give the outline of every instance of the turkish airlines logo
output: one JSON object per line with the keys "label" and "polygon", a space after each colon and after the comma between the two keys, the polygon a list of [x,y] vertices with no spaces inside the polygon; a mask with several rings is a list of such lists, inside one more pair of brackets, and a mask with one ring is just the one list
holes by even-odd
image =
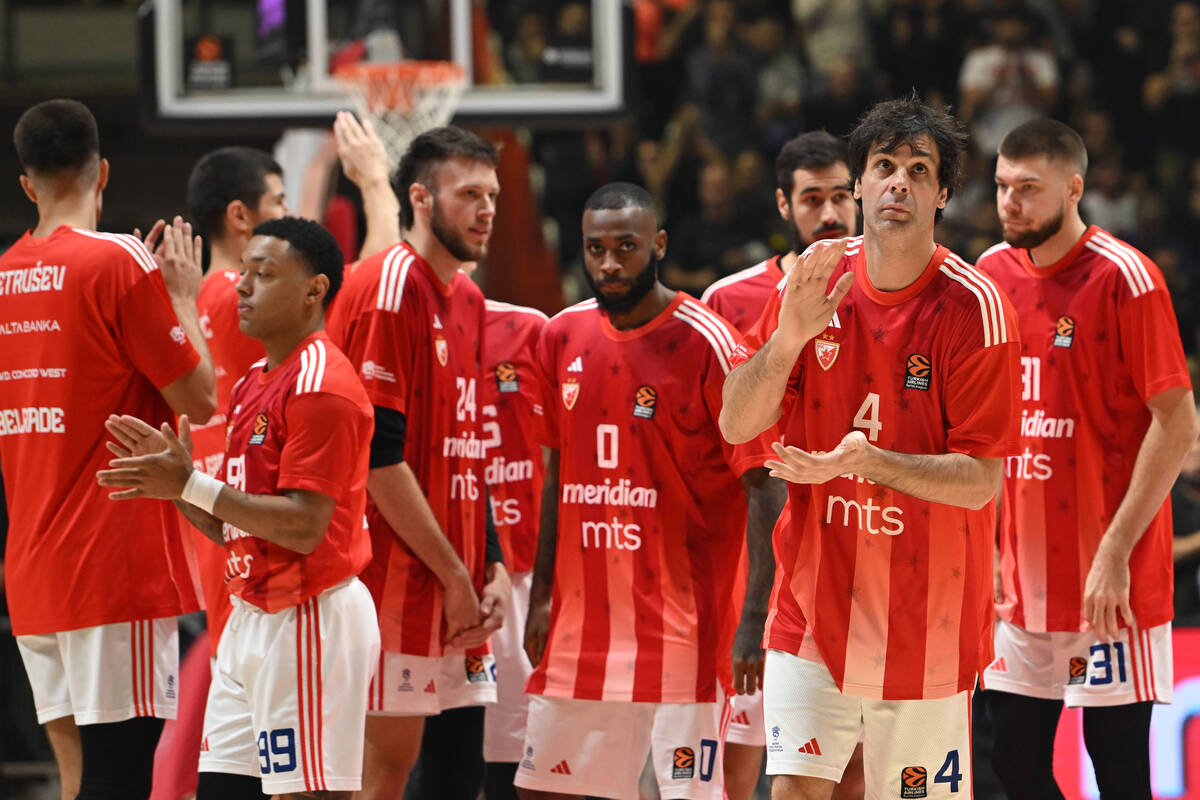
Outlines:
{"label": "turkish airlines logo", "polygon": [[1053,346],[1067,348],[1072,346],[1075,333],[1075,320],[1070,315],[1063,315],[1058,318],[1056,325]]}
{"label": "turkish airlines logo", "polygon": [[658,397],[657,392],[652,386],[644,385],[637,389],[635,396],[635,404],[632,412],[634,417],[646,419],[652,419],[655,413]]}
{"label": "turkish airlines logo", "polygon": [[510,362],[500,362],[495,368],[495,376],[497,383],[499,393],[514,393],[519,391],[517,371],[514,364]]}
{"label": "turkish airlines logo", "polygon": [[257,414],[253,425],[252,434],[249,440],[249,444],[254,445],[261,445],[265,440],[268,429],[268,418],[265,413],[261,412]]}
{"label": "turkish airlines logo", "polygon": [[909,356],[906,366],[905,388],[925,391],[929,388],[932,370],[930,360],[926,355],[917,353]]}

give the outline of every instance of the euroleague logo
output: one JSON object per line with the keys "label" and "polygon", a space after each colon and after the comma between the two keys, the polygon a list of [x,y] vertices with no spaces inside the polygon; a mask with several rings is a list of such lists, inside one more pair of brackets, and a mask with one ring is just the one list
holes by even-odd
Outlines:
{"label": "euroleague logo", "polygon": [[467,656],[465,659],[465,667],[466,677],[469,683],[487,682],[488,678],[485,663],[483,658],[479,656]]}
{"label": "euroleague logo", "polygon": [[902,769],[900,792],[900,798],[927,798],[927,788],[928,774],[926,768],[922,766],[909,766]]}
{"label": "euroleague logo", "polygon": [[265,440],[268,429],[268,418],[265,412],[259,412],[256,416],[253,424],[252,435],[249,440],[249,444],[254,445],[261,445]]}
{"label": "euroleague logo", "polygon": [[903,386],[907,389],[914,389],[924,391],[929,389],[932,371],[930,359],[926,355],[915,353],[909,356],[906,365],[905,382]]}
{"label": "euroleague logo", "polygon": [[495,376],[499,393],[514,393],[519,391],[518,378],[515,365],[510,362],[501,362],[495,366]]}
{"label": "euroleague logo", "polygon": [[1072,346],[1075,333],[1075,322],[1074,318],[1068,315],[1063,315],[1058,318],[1055,327],[1055,333],[1053,346],[1058,347],[1069,348]]}
{"label": "euroleague logo", "polygon": [[695,771],[695,753],[693,749],[689,747],[679,747],[674,750],[672,766],[672,779],[690,779],[694,777]]}
{"label": "euroleague logo", "polygon": [[1069,659],[1069,674],[1068,683],[1071,685],[1085,684],[1087,672],[1087,658],[1075,656]]}
{"label": "euroleague logo", "polygon": [[635,402],[632,413],[634,417],[646,419],[652,419],[654,416],[658,398],[657,392],[651,385],[642,385],[635,391]]}

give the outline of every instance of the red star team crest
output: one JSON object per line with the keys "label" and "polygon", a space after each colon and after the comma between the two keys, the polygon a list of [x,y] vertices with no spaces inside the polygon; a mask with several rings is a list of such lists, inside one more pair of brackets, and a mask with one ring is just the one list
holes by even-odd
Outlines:
{"label": "red star team crest", "polygon": [[577,381],[569,380],[562,384],[561,388],[562,392],[562,398],[564,405],[568,410],[572,409],[578,399],[580,387]]}
{"label": "red star team crest", "polygon": [[448,359],[448,344],[444,337],[439,335],[434,338],[435,353],[439,362],[442,366],[446,366]]}
{"label": "red star team crest", "polygon": [[825,370],[829,370],[833,364],[837,357],[840,346],[839,343],[822,338],[819,338],[814,341],[814,348],[816,357],[819,365]]}

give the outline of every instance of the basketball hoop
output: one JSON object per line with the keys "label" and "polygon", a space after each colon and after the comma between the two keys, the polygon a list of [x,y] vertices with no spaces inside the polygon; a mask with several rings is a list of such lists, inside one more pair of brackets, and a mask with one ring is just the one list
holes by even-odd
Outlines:
{"label": "basketball hoop", "polygon": [[465,70],[453,62],[412,60],[386,63],[359,62],[338,67],[333,73],[353,103],[361,118],[371,120],[378,135],[385,146],[391,166],[395,168],[413,138],[426,130],[446,124],[451,118],[466,84]]}

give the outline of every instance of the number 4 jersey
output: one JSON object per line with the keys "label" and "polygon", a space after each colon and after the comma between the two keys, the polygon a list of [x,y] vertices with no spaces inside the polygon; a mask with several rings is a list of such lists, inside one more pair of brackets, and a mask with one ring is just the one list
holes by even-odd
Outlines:
{"label": "number 4 jersey", "polygon": [[761,466],[770,449],[762,440],[737,449],[724,442],[718,428],[722,387],[737,334],[728,323],[697,301],[679,292],[667,308],[649,322],[633,330],[616,330],[593,299],[568,308],[547,323],[538,343],[537,360],[544,382],[544,410],[538,432],[544,445],[560,450],[558,536],[550,628],[546,652],[527,685],[530,693],[595,700],[647,702],[715,702],[718,679],[729,682],[729,655],[735,621],[731,593],[745,536],[746,505],[739,477],[748,469]]}
{"label": "number 4 jersey", "polygon": [[[765,646],[824,662],[845,694],[888,700],[939,698],[972,689],[992,654],[992,563],[996,515],[991,502],[978,510],[925,501],[848,474],[818,485],[789,485],[790,526],[775,537],[777,569]],[[874,288],[867,273],[861,237],[854,237],[829,281],[830,288],[844,272],[853,271],[855,280],[828,327],[805,346],[790,376],[780,421],[786,443],[808,451],[832,451],[850,431],[861,430],[877,448],[909,454],[961,453],[980,458],[1002,458],[1015,449],[1019,354],[1015,313],[992,281],[939,245],[922,274],[909,287],[889,293]],[[736,365],[748,360],[777,329],[784,287],[780,286],[732,359]]]}

